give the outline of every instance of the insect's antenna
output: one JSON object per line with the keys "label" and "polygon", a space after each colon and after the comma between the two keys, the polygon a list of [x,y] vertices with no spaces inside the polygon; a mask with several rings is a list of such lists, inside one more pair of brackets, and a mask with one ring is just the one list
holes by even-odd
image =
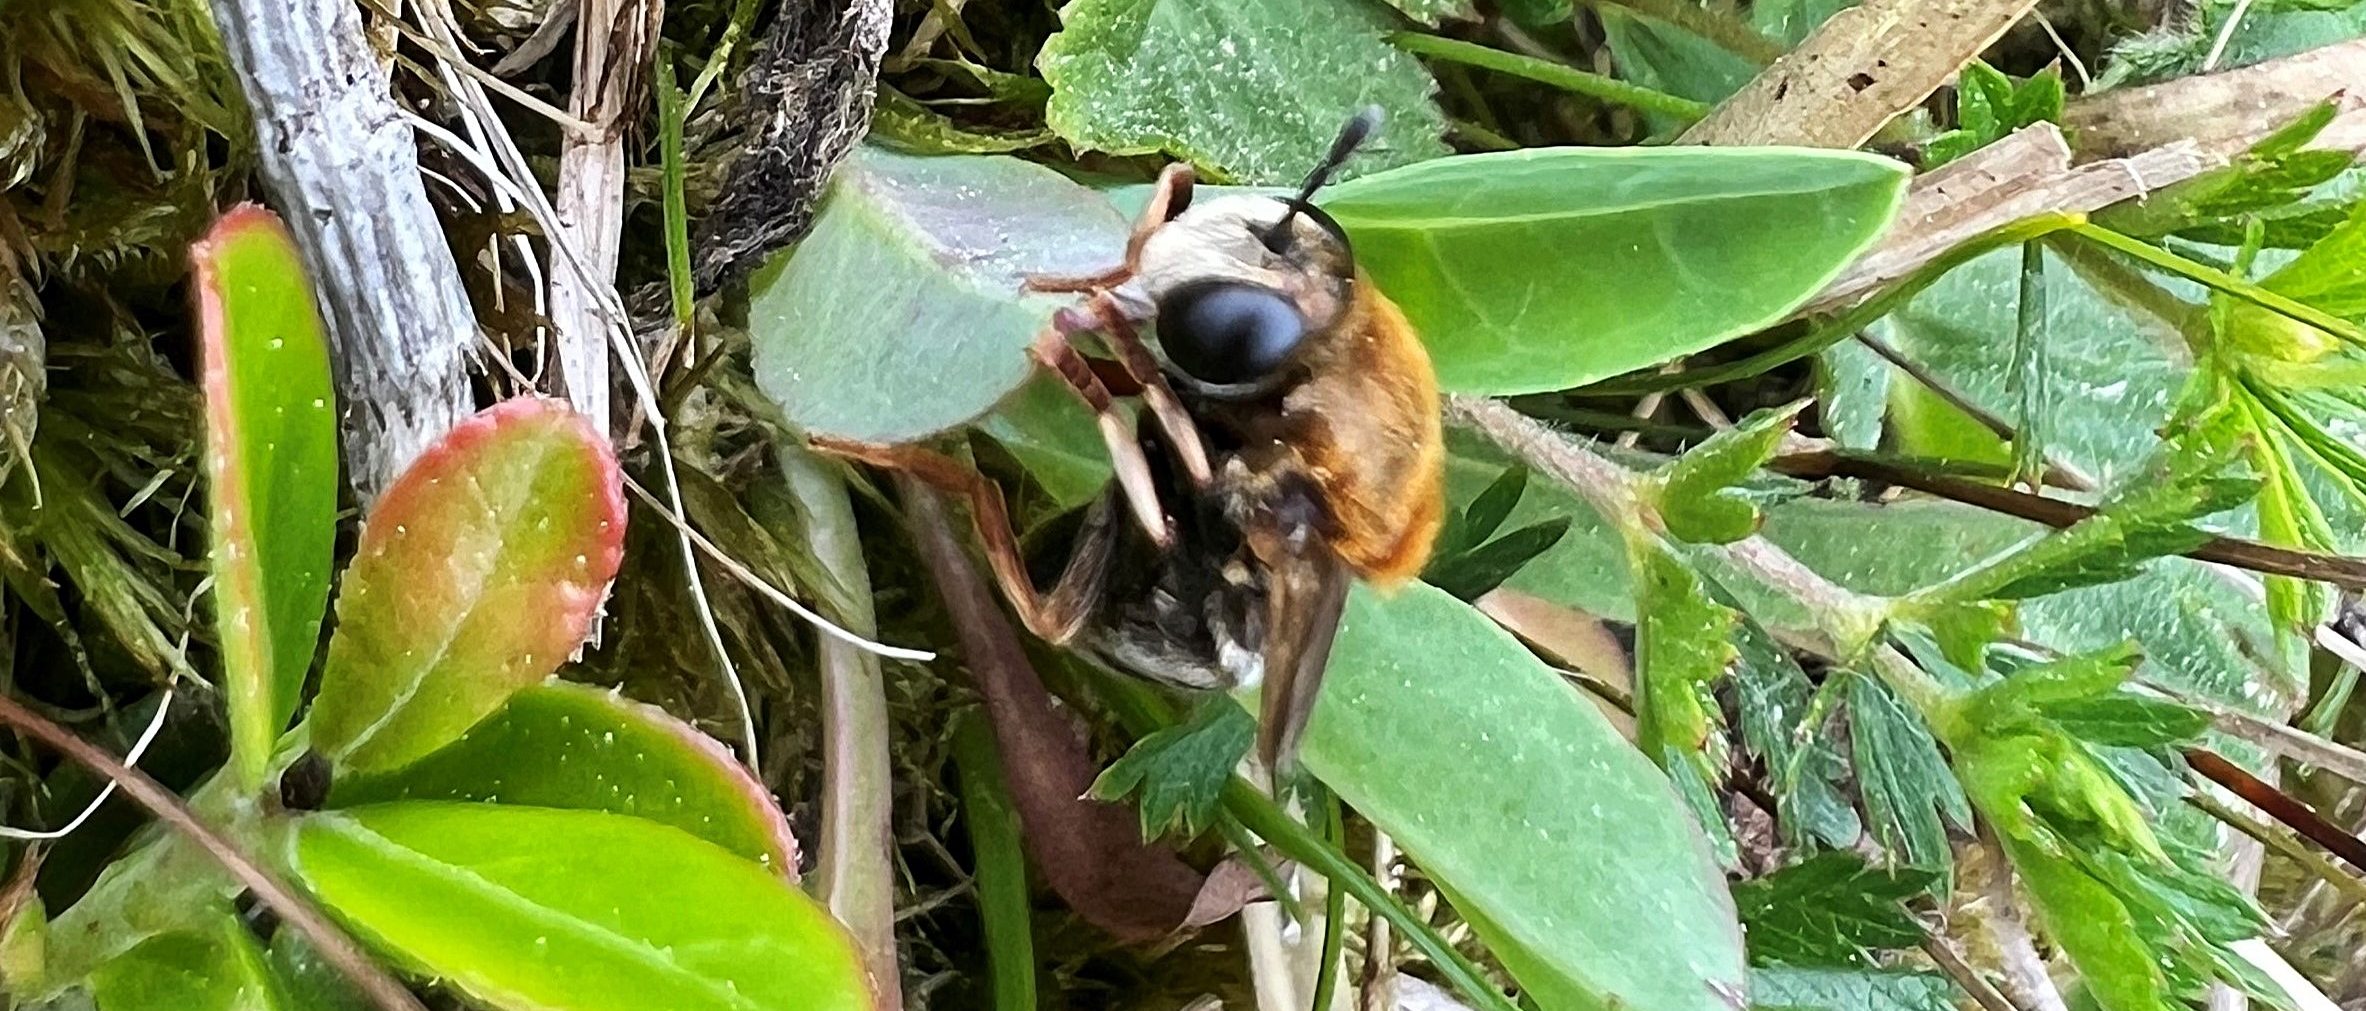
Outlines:
{"label": "insect's antenna", "polygon": [[1361,109],[1346,122],[1326,155],[1309,174],[1296,196],[1289,201],[1289,209],[1263,236],[1265,246],[1277,255],[1287,249],[1292,235],[1290,225],[1297,214],[1308,207],[1311,198],[1382,123],[1385,114],[1380,106],[1372,105]]}

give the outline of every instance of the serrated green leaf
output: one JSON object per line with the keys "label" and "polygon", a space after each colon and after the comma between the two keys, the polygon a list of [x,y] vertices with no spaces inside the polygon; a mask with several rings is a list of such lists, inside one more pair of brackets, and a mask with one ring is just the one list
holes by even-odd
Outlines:
{"label": "serrated green leaf", "polygon": [[2120,484],[2094,514],[2067,529],[2034,540],[1917,597],[1930,603],[2025,598],[2127,578],[2143,561],[2192,550],[2211,536],[2189,522],[2234,508],[2257,494],[2261,480],[2248,472],[2229,470],[2244,465],[2242,431],[2228,414],[2198,421],[2154,452],[2143,471]]}
{"label": "serrated green leaf", "polygon": [[1563,517],[1524,527],[1470,551],[1434,557],[1422,574],[1423,580],[1465,601],[1474,601],[1506,582],[1523,568],[1558,544],[1570,529],[1570,521]]}
{"label": "serrated green leaf", "polygon": [[1820,692],[1789,653],[1757,623],[1746,616],[1737,624],[1735,681],[1740,693],[1739,726],[1744,749],[1764,762],[1777,803],[1776,818],[1786,840],[1804,848],[1813,840],[1835,849],[1854,845],[1864,829],[1851,801],[1838,788],[1848,778],[1848,762],[1823,728],[1833,719],[1838,687],[1846,678],[1835,678]]}
{"label": "serrated green leaf", "polygon": [[1745,925],[1753,964],[1870,968],[1877,964],[1879,952],[1915,947],[1925,938],[1925,929],[1906,905],[1941,880],[1935,872],[1903,868],[1874,868],[1851,852],[1827,852],[1735,886],[1736,904]]}
{"label": "serrated green leaf", "polygon": [[1442,385],[1455,392],[1501,395],[1561,390],[1662,363],[1778,322],[1832,279],[1887,227],[1903,194],[1903,165],[1853,152],[1690,147],[1540,149],[1438,159],[1349,181],[1328,191],[1319,202],[1351,235],[1359,263],[1423,335]]}
{"label": "serrated green leaf", "polygon": [[2185,742],[2197,738],[2212,725],[2209,714],[2162,699],[2121,692],[2096,698],[2047,703],[2038,707],[2038,711],[2071,735],[2092,744],[2115,747],[2148,748]]}
{"label": "serrated green leaf", "polygon": [[2002,846],[2035,910],[2042,930],[2072,958],[2088,991],[2104,1011],[2157,1011],[2177,1005],[2150,949],[2141,940],[2133,917],[2111,890],[2038,845],[2015,838],[2005,838]]}
{"label": "serrated green leaf", "polygon": [[1636,639],[1638,746],[1652,756],[1681,755],[1705,775],[1723,766],[1722,738],[1717,735],[1719,713],[1712,691],[1739,659],[1734,637],[1740,614],[1709,598],[1696,574],[1682,561],[1655,542],[1637,545],[1633,561],[1639,619]]}
{"label": "serrated green leaf", "polygon": [[1970,804],[1925,724],[1885,687],[1870,677],[1852,676],[1848,685],[1851,738],[1869,833],[1896,864],[1944,870],[1953,864],[1947,836],[1948,825],[1968,830],[1971,824]]}
{"label": "serrated green leaf", "polygon": [[1476,16],[1471,0],[1388,0],[1389,4],[1410,18],[1425,25],[1435,26],[1445,19],[1469,19]]}
{"label": "serrated green leaf", "polygon": [[1933,167],[1964,156],[2028,125],[2060,120],[2063,101],[2063,82],[2058,70],[2051,68],[2020,84],[1978,60],[1968,63],[1959,74],[1956,95],[1957,127],[1925,144],[1925,166]]}
{"label": "serrated green leaf", "polygon": [[1751,979],[1751,1006],[1758,1011],[1953,1011],[1958,1005],[1956,987],[1943,976],[1936,973],[1895,970],[1860,970],[1771,967],[1752,970]]}
{"label": "serrated green leaf", "polygon": [[274,745],[295,711],[317,647],[329,591],[338,491],[338,449],[327,337],[293,239],[277,216],[249,204],[224,215],[191,253],[198,302],[207,418],[206,469],[218,634],[231,727],[233,768],[244,789],[261,787]]}
{"label": "serrated green leaf", "polygon": [[1392,18],[1375,5],[1353,0],[1307,0],[1281,7],[1252,0],[1073,0],[1061,9],[1062,30],[1046,41],[1036,63],[1054,90],[1046,112],[1050,128],[1079,148],[1122,154],[1166,153],[1190,161],[1211,178],[1242,183],[1296,184],[1322,157],[1348,116],[1367,105],[1380,104],[1389,118],[1347,171],[1351,174],[1443,156],[1443,116],[1430,97],[1435,85],[1417,59],[1382,41]]}
{"label": "serrated green leaf", "polygon": [[1240,708],[1220,698],[1203,703],[1188,721],[1156,732],[1140,740],[1098,776],[1087,794],[1097,800],[1119,802],[1137,794],[1143,838],[1150,841],[1178,831],[1184,839],[1196,838],[1212,824],[1221,808],[1222,793],[1254,740],[1255,722]]}
{"label": "serrated green leaf", "polygon": [[879,88],[868,139],[907,153],[920,155],[995,154],[1022,151],[1052,142],[1056,136],[1048,129],[988,132],[970,129],[884,84]]}
{"label": "serrated green leaf", "polygon": [[1757,410],[1734,427],[1720,431],[1662,468],[1657,510],[1669,534],[1681,540],[1714,544],[1730,543],[1755,533],[1761,518],[1755,506],[1729,489],[1771,459],[1807,402],[1802,401],[1783,408]]}

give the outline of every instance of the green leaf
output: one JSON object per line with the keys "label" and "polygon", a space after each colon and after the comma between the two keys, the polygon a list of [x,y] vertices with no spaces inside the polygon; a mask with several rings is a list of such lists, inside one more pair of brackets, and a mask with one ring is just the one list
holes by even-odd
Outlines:
{"label": "green leaf", "polygon": [[1027,345],[1068,297],[1022,293],[1028,274],[1075,275],[1104,271],[1121,258],[1128,226],[1099,195],[1043,167],[1013,158],[968,157],[922,158],[863,147],[838,168],[811,231],[796,248],[761,267],[750,280],[749,324],[754,344],[753,368],[761,388],[794,424],[812,432],[868,441],[909,442],[965,423],[994,408],[1035,373]]}
{"label": "green leaf", "polygon": [[245,927],[225,909],[213,915],[210,929],[169,933],[148,939],[93,973],[90,990],[99,1011],[295,1011]]}
{"label": "green leaf", "polygon": [[1898,162],[1853,152],[1659,147],[1655,148],[1562,148],[1445,158],[1353,180],[1328,190],[1322,205],[1351,235],[1360,264],[1425,337],[1442,385],[1456,392],[1499,395],[1561,390],[1658,364],[1777,322],[1830,281],[1886,228],[1901,198],[1908,173]]}
{"label": "green leaf", "polygon": [[2031,124],[2060,121],[2064,99],[2064,84],[2058,68],[2052,67],[2019,84],[1977,59],[1963,68],[1957,84],[1957,128],[1932,139],[1925,147],[1926,169],[1954,160]]}
{"label": "green leaf", "polygon": [[1775,794],[1778,822],[1788,843],[1805,848],[1813,839],[1832,849],[1854,846],[1864,830],[1850,799],[1838,787],[1848,779],[1848,762],[1824,727],[1831,721],[1845,677],[1829,679],[1823,687],[1812,686],[1804,670],[1764,628],[1746,616],[1736,626],[1737,662],[1734,675],[1739,694],[1739,728],[1745,752],[1764,761]]}
{"label": "green leaf", "polygon": [[1177,831],[1186,839],[1198,837],[1213,823],[1221,807],[1223,790],[1252,743],[1256,723],[1239,707],[1217,698],[1202,703],[1188,721],[1156,732],[1140,740],[1099,775],[1087,794],[1095,799],[1116,803],[1137,792],[1143,838],[1150,841]]}
{"label": "green leaf", "polygon": [[1557,518],[1522,528],[1462,554],[1435,556],[1422,575],[1423,580],[1465,601],[1473,601],[1500,586],[1536,559],[1552,549],[1568,532],[1571,522],[1566,518]]}
{"label": "green leaf", "polygon": [[1460,552],[1475,548],[1494,535],[1519,504],[1528,486],[1529,471],[1525,465],[1515,465],[1507,468],[1462,510],[1451,512],[1446,530],[1442,532],[1437,547],[1439,552]]}
{"label": "green leaf", "polygon": [[2332,122],[2339,108],[2329,100],[2310,109],[2226,164],[2147,196],[2146,200],[2124,202],[2097,215],[2096,221],[2121,232],[2151,238],[2174,234],[2225,245],[2237,245],[2247,221],[2258,220],[2263,226],[2262,240],[2273,248],[2305,248],[2332,232],[2348,215],[2342,204],[2315,196],[2317,189],[2345,172],[2355,162],[2355,152],[2336,148],[2302,149]]}
{"label": "green leaf", "polygon": [[1853,676],[1849,684],[1851,738],[1870,835],[1886,850],[1892,862],[1918,867],[1947,869],[1953,862],[1946,831],[1949,825],[1968,830],[1972,822],[1970,805],[1926,725],[1886,688],[1871,677]]}
{"label": "green leaf", "polygon": [[872,1006],[864,971],[851,940],[820,906],[775,872],[668,826],[615,814],[462,803],[406,802],[307,815],[296,824],[288,856],[295,873],[332,911],[382,950],[496,1008],[597,1011],[802,1008],[817,1011],[855,1011]]}
{"label": "green leaf", "polygon": [[283,927],[274,936],[267,955],[271,968],[287,994],[290,1011],[375,1011],[375,1007],[340,970],[326,961],[315,948],[297,932]]}
{"label": "green leaf", "polygon": [[1940,876],[1929,871],[1869,867],[1857,853],[1825,852],[1765,876],[1736,884],[1734,891],[1754,964],[1874,968],[1876,952],[1916,947],[1927,932],[1905,905],[1937,883]]}
{"label": "green leaf", "polygon": [[1256,0],[1073,0],[1061,10],[1062,30],[1046,41],[1036,63],[1054,92],[1046,111],[1049,127],[1080,148],[1123,154],[1166,153],[1189,161],[1211,178],[1242,183],[1295,184],[1317,163],[1350,115],[1368,105],[1380,105],[1389,117],[1347,172],[1400,165],[1442,155],[1443,116],[1430,97],[1435,85],[1417,59],[1382,41],[1396,26],[1387,12],[1361,0],[1304,0],[1281,7]]}
{"label": "green leaf", "polygon": [[[2348,220],[2282,267],[2259,281],[2261,287],[2346,319],[2366,319],[2366,269],[2360,268],[2360,257],[2366,257],[2366,202],[2353,206]],[[2258,307],[2249,307],[2252,312],[2266,312]]]}
{"label": "green leaf", "polygon": [[1717,732],[1721,715],[1712,691],[1739,659],[1733,636],[1740,614],[1709,598],[1692,569],[1656,542],[1638,543],[1633,561],[1639,618],[1636,638],[1638,745],[1647,755],[1681,754],[1706,777],[1724,766],[1724,741]]}
{"label": "green leaf", "polygon": [[2183,552],[2207,542],[2209,535],[2189,522],[2228,510],[2257,495],[2261,481],[2243,469],[2243,433],[2227,415],[2197,421],[2153,453],[2144,471],[2122,482],[2104,502],[2098,512],[2063,531],[2036,539],[1920,596],[1933,602],[2025,598],[2128,578],[2142,561]]}
{"label": "green leaf", "polygon": [[1762,521],[1758,509],[1746,498],[1732,491],[1730,487],[1750,476],[1773,455],[1808,402],[1801,401],[1784,408],[1757,410],[1736,426],[1718,432],[1661,469],[1657,509],[1669,534],[1679,540],[1713,544],[1731,543],[1755,533]]}
{"label": "green leaf", "polygon": [[207,414],[207,487],[217,627],[232,736],[232,763],[242,789],[252,791],[262,786],[273,746],[295,710],[316,649],[329,589],[338,489],[338,448],[326,336],[294,241],[279,219],[259,206],[244,205],[223,216],[192,250],[193,288],[197,292]]}
{"label": "green leaf", "polygon": [[377,771],[406,765],[456,739],[520,689],[548,677],[580,643],[620,563],[625,520],[619,471],[605,436],[559,401],[518,397],[465,421],[425,453],[382,495],[366,522],[338,600],[338,624],[310,720],[313,745],[347,771]]}
{"label": "green leaf", "polygon": [[1428,26],[1434,26],[1447,19],[1466,20],[1477,17],[1472,0],[1388,0],[1389,4],[1409,18]]}
{"label": "green leaf", "polygon": [[2139,748],[2163,746],[2192,740],[2211,727],[2209,714],[2162,699],[2121,692],[2090,699],[2052,703],[2039,707],[2039,711],[2073,736],[2096,745]]}
{"label": "green leaf", "polygon": [[608,811],[672,826],[794,878],[799,852],[786,820],[769,793],[720,743],[661,710],[592,686],[554,682],[521,690],[500,710],[442,749],[392,772],[343,777],[333,783],[328,803],[336,808],[405,800],[459,800],[553,808]]}
{"label": "green leaf", "polygon": [[[2042,421],[2049,455],[2091,474],[2110,476],[2136,469],[2153,449],[2192,368],[2176,326],[2134,306],[2116,301],[2091,285],[2072,258],[2049,255],[2043,267],[2047,293],[2046,360],[2048,391]],[[1947,274],[1874,328],[1895,350],[1995,417],[2013,418],[2019,413],[2018,382],[2011,358],[2017,335],[2021,256],[2017,248],[1981,256]]]}
{"label": "green leaf", "polygon": [[1775,967],[1756,969],[1751,974],[1752,1007],[1761,1011],[1955,1011],[1957,1005],[1955,985],[1937,973],[1893,970],[1860,970]]}
{"label": "green leaf", "polygon": [[868,139],[908,153],[921,155],[994,154],[1023,151],[1051,142],[1055,137],[1049,129],[987,132],[965,128],[950,118],[885,85],[879,87]]}
{"label": "green leaf", "polygon": [[[1010,452],[1059,510],[1072,509],[1105,492],[1114,470],[1090,409],[1059,379],[1046,373],[1027,381],[976,427]],[[1120,401],[1117,406],[1124,412],[1130,404]]]}
{"label": "green leaf", "polygon": [[1343,798],[1396,840],[1449,897],[1541,1008],[1621,1006],[1639,1011],[1731,1011],[1720,993],[1743,985],[1743,956],[1729,894],[1699,832],[1664,776],[1619,736],[1598,710],[1494,623],[1441,591],[1417,584],[1387,596],[1361,586],[1353,593],[1303,751],[1305,765]]}
{"label": "green leaf", "polygon": [[2178,1005],[2149,949],[2141,940],[2133,917],[2111,890],[2037,844],[2007,836],[2002,845],[2047,934],[2072,958],[2089,993],[2104,1011],[2154,1011]]}
{"label": "green leaf", "polygon": [[[1505,587],[1535,595],[1612,620],[1631,620],[1635,611],[1627,586],[1627,549],[1625,540],[1559,482],[1534,482],[1506,518],[1506,523],[1520,528],[1559,521],[1570,523],[1568,531],[1549,549],[1501,584]],[[1455,503],[1472,503],[1500,477],[1508,462],[1501,452],[1460,430],[1449,427],[1446,438],[1450,450],[1446,465],[1450,513]]]}

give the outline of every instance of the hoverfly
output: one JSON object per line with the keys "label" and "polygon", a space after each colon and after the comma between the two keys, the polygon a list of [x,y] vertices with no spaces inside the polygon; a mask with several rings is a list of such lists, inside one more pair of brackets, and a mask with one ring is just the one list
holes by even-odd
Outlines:
{"label": "hoverfly", "polygon": [[[1353,578],[1392,587],[1418,575],[1428,558],[1443,517],[1441,420],[1436,382],[1426,351],[1402,314],[1357,268],[1346,233],[1310,199],[1379,123],[1376,107],[1354,116],[1294,197],[1230,196],[1193,204],[1193,171],[1183,163],[1164,169],[1115,269],[1093,277],[1030,279],[1031,289],[1080,294],[1079,304],[1059,310],[1029,350],[1093,411],[1116,468],[1112,487],[1087,510],[1060,575],[1049,591],[1037,589],[997,488],[973,470],[930,449],[815,439],[818,449],[909,474],[967,499],[996,581],[1030,631],[1051,644],[1071,646],[1120,671],[1181,687],[1208,690],[1258,685],[1262,704],[1257,755],[1276,780],[1288,766],[1312,709]],[[1113,404],[1119,394],[1138,394],[1155,426],[1138,434]],[[1115,357],[1115,369],[1097,369],[1074,342],[1095,335]]]}

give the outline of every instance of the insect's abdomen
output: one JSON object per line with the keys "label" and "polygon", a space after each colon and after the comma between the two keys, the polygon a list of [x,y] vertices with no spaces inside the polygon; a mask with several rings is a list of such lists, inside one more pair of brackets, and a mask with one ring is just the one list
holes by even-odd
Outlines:
{"label": "insect's abdomen", "polygon": [[1331,545],[1360,577],[1385,587],[1416,577],[1427,562],[1443,521],[1443,456],[1440,403],[1435,377],[1425,348],[1399,309],[1359,276],[1353,306],[1335,331],[1331,353],[1341,356],[1288,396],[1287,412],[1316,420],[1300,451],[1315,479],[1321,484],[1337,525]]}

